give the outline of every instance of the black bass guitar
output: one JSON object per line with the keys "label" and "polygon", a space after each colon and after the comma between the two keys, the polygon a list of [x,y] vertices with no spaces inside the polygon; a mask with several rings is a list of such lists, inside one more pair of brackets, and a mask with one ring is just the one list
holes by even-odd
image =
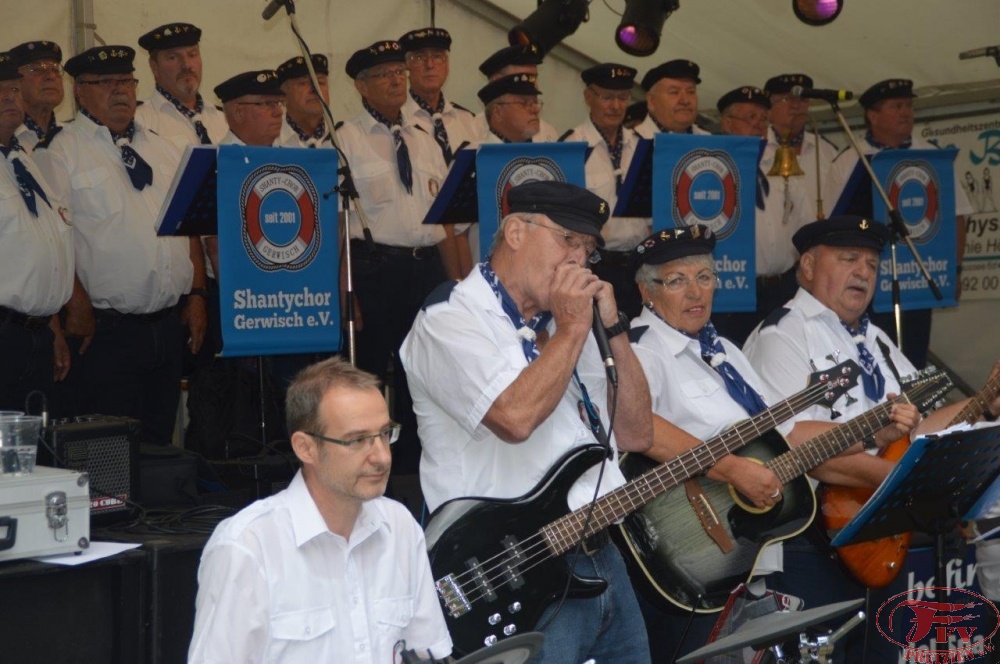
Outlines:
{"label": "black bass guitar", "polygon": [[568,598],[595,597],[607,588],[603,579],[579,577],[571,572],[562,554],[685,480],[708,469],[718,459],[747,444],[813,404],[835,402],[855,384],[860,370],[855,362],[849,360],[829,370],[811,374],[808,388],[604,495],[595,502],[570,512],[566,498],[571,487],[586,470],[605,459],[608,452],[598,444],[573,449],[561,458],[529,493],[513,499],[457,498],[444,503],[432,514],[425,533],[431,566],[455,649],[463,655],[534,628],[547,606],[560,597],[568,586]]}
{"label": "black bass guitar", "polygon": [[[631,564],[641,572],[632,576],[642,579],[648,589],[676,606],[701,613],[712,613],[722,610],[733,588],[750,577],[764,547],[804,532],[815,516],[817,507],[814,493],[805,473],[888,425],[893,403],[911,402],[923,412],[951,388],[950,382],[944,373],[929,373],[909,382],[903,394],[827,431],[792,449],[777,432],[771,431],[734,454],[758,461],[773,471],[782,483],[783,500],[768,508],[757,508],[730,485],[702,478],[698,479],[703,496],[693,503],[682,488],[669,491],[627,516],[619,527]],[[643,473],[653,462],[643,455],[630,454],[622,460],[623,471],[627,478]],[[705,512],[725,530],[730,546],[725,552],[703,526]]]}

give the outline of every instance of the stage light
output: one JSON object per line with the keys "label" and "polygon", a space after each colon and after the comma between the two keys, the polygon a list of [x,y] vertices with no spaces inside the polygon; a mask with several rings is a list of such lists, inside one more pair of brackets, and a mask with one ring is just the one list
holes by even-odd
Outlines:
{"label": "stage light", "polygon": [[620,49],[632,56],[647,56],[653,54],[658,48],[663,25],[669,16],[679,8],[679,0],[627,0],[621,21],[616,31],[615,40]]}
{"label": "stage light", "polygon": [[792,0],[793,12],[800,21],[812,26],[823,26],[830,23],[837,18],[843,8],[843,0]]}
{"label": "stage light", "polygon": [[548,0],[541,3],[537,9],[520,23],[510,30],[508,37],[510,45],[525,45],[534,44],[544,54],[577,30],[580,24],[589,20],[589,0]]}

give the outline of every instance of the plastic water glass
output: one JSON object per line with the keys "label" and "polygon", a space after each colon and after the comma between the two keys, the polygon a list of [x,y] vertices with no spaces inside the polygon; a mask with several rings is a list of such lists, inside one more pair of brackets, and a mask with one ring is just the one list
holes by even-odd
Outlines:
{"label": "plastic water glass", "polygon": [[32,473],[35,466],[39,433],[41,428],[41,417],[37,416],[15,415],[11,416],[0,416],[0,476],[17,476]]}

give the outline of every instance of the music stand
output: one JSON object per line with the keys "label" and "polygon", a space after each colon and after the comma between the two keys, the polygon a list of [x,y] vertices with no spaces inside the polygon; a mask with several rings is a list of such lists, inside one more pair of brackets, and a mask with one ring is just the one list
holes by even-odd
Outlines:
{"label": "music stand", "polygon": [[827,605],[803,611],[784,611],[771,613],[748,621],[732,634],[679,658],[676,664],[691,664],[709,657],[734,651],[748,646],[756,650],[760,650],[783,643],[789,636],[796,634],[806,628],[823,623],[860,608],[864,602],[862,598]]}
{"label": "music stand", "polygon": [[653,153],[654,141],[649,139],[639,138],[627,173],[622,183],[615,208],[612,214],[616,217],[639,217],[648,218],[652,217],[653,195]]}
{"label": "music stand", "polygon": [[427,224],[446,224],[467,223],[478,220],[478,198],[476,178],[476,149],[466,148],[456,152],[448,173],[422,223]]}
{"label": "music stand", "polygon": [[158,236],[200,236],[217,234],[217,146],[186,146],[176,174],[166,195],[167,205],[162,206],[155,226]]}
{"label": "music stand", "polygon": [[934,536],[937,574],[935,586],[946,587],[945,536],[956,528],[959,518],[967,514],[982,501],[983,495],[1000,475],[1000,424],[978,424],[941,435],[927,435],[915,440],[878,489],[853,518],[830,542],[834,547],[887,537],[901,532],[918,531]]}

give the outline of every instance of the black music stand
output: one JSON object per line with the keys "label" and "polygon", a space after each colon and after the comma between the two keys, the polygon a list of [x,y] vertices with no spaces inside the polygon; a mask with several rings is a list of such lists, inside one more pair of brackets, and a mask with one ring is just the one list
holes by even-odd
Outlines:
{"label": "black music stand", "polygon": [[[929,435],[916,439],[875,493],[830,543],[835,547],[882,538],[907,531],[919,531],[935,537],[936,586],[946,587],[945,536],[955,530],[959,520],[984,501],[984,496],[1000,475],[1000,425],[992,424],[980,425],[942,435]],[[993,500],[996,492],[988,492],[989,499]]]}
{"label": "black music stand", "polygon": [[615,208],[612,214],[616,217],[652,217],[653,197],[653,140],[639,138],[630,166],[621,186]]}
{"label": "black music stand", "polygon": [[455,153],[449,172],[422,223],[427,224],[444,224],[467,223],[477,221],[479,217],[476,172],[476,149],[466,148]]}
{"label": "black music stand", "polygon": [[200,236],[217,234],[217,146],[187,146],[176,174],[166,197],[167,205],[162,207],[156,224],[157,236]]}

